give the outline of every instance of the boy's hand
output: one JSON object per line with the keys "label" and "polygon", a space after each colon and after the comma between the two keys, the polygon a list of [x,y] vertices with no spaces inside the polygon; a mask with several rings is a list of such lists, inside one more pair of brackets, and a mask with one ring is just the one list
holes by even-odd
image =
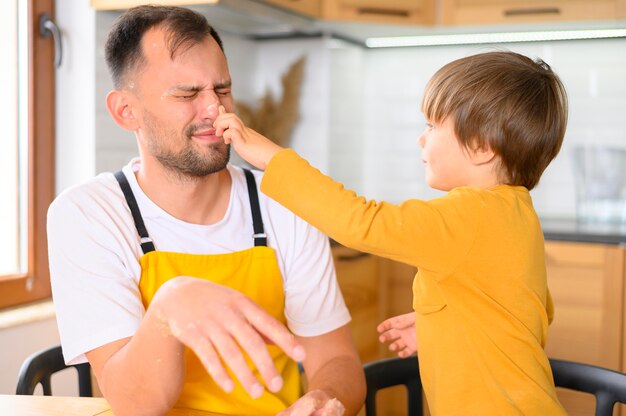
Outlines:
{"label": "boy's hand", "polygon": [[414,354],[417,350],[417,344],[415,322],[415,312],[404,314],[390,318],[382,322],[377,328],[380,334],[379,338],[380,342],[389,342],[389,350],[397,353],[399,357],[404,358]]}
{"label": "boy's hand", "polygon": [[232,144],[235,150],[244,160],[262,170],[266,168],[273,156],[283,148],[263,136],[255,131],[245,126],[239,117],[233,113],[227,113],[224,107],[220,105],[219,110],[219,114],[213,124],[217,136],[222,136],[226,144]]}

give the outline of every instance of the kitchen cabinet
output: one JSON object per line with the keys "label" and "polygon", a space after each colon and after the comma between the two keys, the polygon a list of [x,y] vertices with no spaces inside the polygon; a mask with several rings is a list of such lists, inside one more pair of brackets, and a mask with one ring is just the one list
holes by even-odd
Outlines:
{"label": "kitchen cabinet", "polygon": [[[360,22],[413,24],[418,25],[431,25],[435,23],[436,0],[388,0],[384,2],[377,0],[260,0],[264,3],[317,19],[339,21],[355,21]],[[92,7],[99,10],[120,10],[147,3],[145,0],[91,0]],[[149,2],[155,4],[184,5],[219,3],[219,0],[157,0]]]}
{"label": "kitchen cabinet", "polygon": [[[555,309],[555,317],[549,329],[546,351],[550,357],[582,362],[609,368],[619,371],[626,371],[623,364],[626,352],[623,337],[625,329],[624,314],[625,249],[619,245],[550,241],[546,241],[546,261],[549,287],[553,298]],[[592,396],[580,393],[559,389],[559,398],[570,415],[586,415],[594,413],[595,401]]]}
{"label": "kitchen cabinet", "polygon": [[[483,25],[538,23],[626,19],[626,0],[388,0],[384,1],[376,0],[259,0],[260,2],[315,19],[330,21],[335,21],[426,26]],[[147,3],[145,0],[91,0],[92,7],[99,10],[119,10]],[[219,0],[152,0],[152,4],[191,5],[219,3]]]}
{"label": "kitchen cabinet", "polygon": [[363,362],[374,360],[381,357],[382,347],[378,341],[376,326],[384,317],[384,299],[386,298],[387,288],[386,280],[380,277],[380,258],[342,246],[336,245],[332,250],[339,284],[347,306],[352,316],[351,329],[360,357]]}
{"label": "kitchen cabinet", "polygon": [[[355,343],[362,361],[365,362],[395,355],[379,342],[376,328],[380,322],[387,318],[412,311],[412,284],[416,269],[410,266],[356,251],[336,244],[333,251],[337,276],[344,298],[352,316],[351,328]],[[380,391],[377,396],[378,414],[388,416],[406,416],[406,390],[402,385]]]}
{"label": "kitchen cabinet", "polygon": [[[383,311],[384,319],[413,311],[412,300],[412,285],[417,269],[412,266],[386,259],[381,258],[379,270],[385,281],[387,287],[381,304]],[[405,386],[396,386],[378,392],[377,397],[377,414],[388,416],[406,416],[407,396]],[[395,356],[395,353],[389,352],[385,344],[380,356],[387,357]],[[425,398],[423,399],[424,407],[423,411],[424,416],[430,415]]]}
{"label": "kitchen cabinet", "polygon": [[[386,318],[412,311],[412,281],[417,269],[413,267],[364,253],[339,245],[333,245],[332,249],[337,273],[337,278],[345,300],[352,316],[351,328],[357,349],[363,362],[393,356],[386,346],[378,341],[377,325]],[[406,414],[406,391],[402,385],[384,390],[378,393],[377,400],[378,414],[389,416],[402,416]],[[363,410],[358,416],[364,416]]]}
{"label": "kitchen cabinet", "polygon": [[394,355],[385,346],[378,341],[377,325],[386,318],[412,311],[412,282],[417,268],[361,252],[334,243],[332,250],[339,284],[347,306],[352,316],[351,327],[354,339],[362,361],[365,362]]}
{"label": "kitchen cabinet", "polygon": [[538,23],[597,20],[606,20],[626,18],[626,1],[622,0],[485,0],[440,0],[442,25],[474,25]]}

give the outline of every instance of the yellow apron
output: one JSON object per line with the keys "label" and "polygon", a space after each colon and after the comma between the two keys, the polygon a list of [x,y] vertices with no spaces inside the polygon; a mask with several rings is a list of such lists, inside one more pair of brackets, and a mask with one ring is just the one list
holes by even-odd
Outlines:
{"label": "yellow apron", "polygon": [[[165,281],[183,275],[209,280],[236,290],[248,296],[272,316],[284,324],[284,293],[282,279],[274,251],[266,245],[254,178],[251,172],[245,170],[254,226],[254,247],[233,253],[208,255],[156,251],[144,225],[138,207],[126,178],[121,171],[115,174],[128,203],[139,234],[144,255],[140,258],[141,274],[139,285],[144,307],[148,308],[155,293]],[[230,371],[230,375],[235,383],[234,392],[226,393],[214,382],[197,357],[189,348],[185,349],[186,372],[183,389],[175,407],[198,409],[228,415],[250,416],[255,415],[274,415],[295,402],[300,395],[300,382],[297,364],[276,346],[269,345],[268,349],[284,382],[284,388],[276,394],[266,391],[259,399],[252,399]],[[257,378],[262,380],[252,361],[246,356],[247,362]]]}

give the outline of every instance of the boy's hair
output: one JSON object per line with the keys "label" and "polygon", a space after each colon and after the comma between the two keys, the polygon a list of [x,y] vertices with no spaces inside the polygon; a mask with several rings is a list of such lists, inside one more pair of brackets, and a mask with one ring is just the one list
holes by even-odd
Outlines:
{"label": "boy's hair", "polygon": [[456,137],[467,150],[490,147],[499,158],[502,178],[509,185],[524,186],[529,190],[536,186],[544,170],[560,150],[566,128],[568,109],[566,91],[559,78],[546,63],[539,59],[535,61],[516,53],[505,51],[476,54],[449,63],[436,72],[429,82],[422,100],[422,111],[428,120],[440,122],[452,116]]}
{"label": "boy's hair", "polygon": [[144,35],[149,29],[162,25],[168,36],[167,43],[172,59],[180,47],[188,48],[203,41],[208,36],[212,36],[223,52],[223,44],[218,34],[203,15],[189,9],[178,7],[144,5],[129,9],[119,17],[109,32],[105,45],[105,59],[113,80],[115,88],[121,88],[126,74],[145,63],[141,42]]}

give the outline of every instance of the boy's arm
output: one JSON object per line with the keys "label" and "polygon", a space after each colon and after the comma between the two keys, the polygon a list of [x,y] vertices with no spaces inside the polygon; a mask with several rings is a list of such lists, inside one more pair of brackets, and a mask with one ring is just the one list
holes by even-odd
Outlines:
{"label": "boy's arm", "polygon": [[[267,169],[261,184],[262,191],[329,236],[346,246],[410,264],[415,265],[416,255],[428,255],[428,249],[433,247],[433,235],[427,230],[439,222],[430,219],[439,214],[420,201],[412,201],[410,205],[397,206],[387,203],[377,203],[357,196],[354,192],[344,189],[342,185],[323,175],[290,149],[284,149],[245,125],[235,114],[227,113],[220,107],[220,114],[215,121],[216,135],[222,135],[226,143],[231,143],[237,153],[248,162],[261,169]],[[417,205],[421,211],[421,215],[415,215]],[[425,231],[426,238],[422,238],[421,231]]]}

